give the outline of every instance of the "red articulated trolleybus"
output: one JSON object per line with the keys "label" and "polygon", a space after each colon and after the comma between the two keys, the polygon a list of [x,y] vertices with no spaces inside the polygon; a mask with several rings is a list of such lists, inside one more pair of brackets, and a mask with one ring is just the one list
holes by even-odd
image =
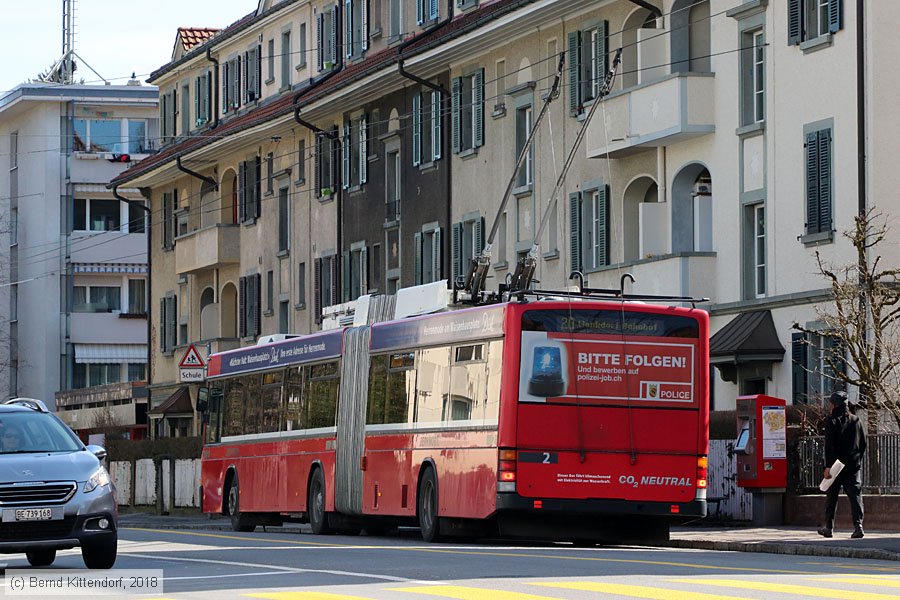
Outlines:
{"label": "red articulated trolleybus", "polygon": [[212,355],[209,360],[206,441],[202,455],[203,511],[228,515],[236,531],[287,521],[309,522],[315,533],[386,530],[399,525],[418,525],[427,542],[454,535],[504,535],[576,540],[644,539],[666,537],[671,523],[705,516],[709,411],[708,315],[702,310],[586,296],[545,299],[533,294],[520,294],[514,301],[334,330]]}

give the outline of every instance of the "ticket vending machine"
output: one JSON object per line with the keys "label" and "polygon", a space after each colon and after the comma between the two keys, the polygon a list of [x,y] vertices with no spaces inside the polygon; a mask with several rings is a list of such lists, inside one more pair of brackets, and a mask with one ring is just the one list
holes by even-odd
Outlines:
{"label": "ticket vending machine", "polygon": [[787,484],[787,457],[785,400],[765,395],[740,396],[736,400],[737,429],[738,435],[734,449],[737,456],[737,484],[753,493],[753,525],[781,525],[783,518],[783,499]]}

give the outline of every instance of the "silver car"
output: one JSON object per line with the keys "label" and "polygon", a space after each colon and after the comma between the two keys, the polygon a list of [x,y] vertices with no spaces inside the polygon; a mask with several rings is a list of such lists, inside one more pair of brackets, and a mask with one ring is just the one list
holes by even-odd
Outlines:
{"label": "silver car", "polygon": [[74,433],[39,400],[17,398],[0,404],[0,510],[2,517],[0,524],[0,553],[25,553],[31,566],[46,567],[54,562],[57,550],[80,546],[85,566],[94,569],[109,569],[115,564],[117,550],[117,529],[118,511],[110,478],[101,461],[107,454],[100,446],[85,446]]}

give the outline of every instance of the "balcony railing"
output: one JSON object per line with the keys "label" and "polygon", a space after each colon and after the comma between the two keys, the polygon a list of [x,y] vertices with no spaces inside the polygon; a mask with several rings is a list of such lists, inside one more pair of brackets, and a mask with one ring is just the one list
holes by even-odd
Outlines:
{"label": "balcony railing", "polygon": [[589,287],[612,289],[619,289],[621,273],[628,271],[635,277],[634,293],[702,297],[713,298],[716,278],[716,254],[712,252],[689,252],[656,256],[609,266],[588,274]]}
{"label": "balcony railing", "polygon": [[240,259],[240,229],[239,225],[223,224],[219,224],[190,232],[176,238],[175,252],[176,256],[176,271],[178,275],[216,268],[229,264],[237,264]]}

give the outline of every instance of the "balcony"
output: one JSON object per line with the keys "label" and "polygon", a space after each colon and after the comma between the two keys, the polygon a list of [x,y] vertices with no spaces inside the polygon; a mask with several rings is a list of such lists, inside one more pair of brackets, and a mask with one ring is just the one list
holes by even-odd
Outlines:
{"label": "balcony", "polygon": [[70,339],[72,343],[87,344],[147,344],[147,323],[146,318],[122,318],[118,312],[91,313],[87,312],[73,312],[70,316]]}
{"label": "balcony", "polygon": [[635,261],[626,262],[606,267],[599,271],[590,273],[588,277],[590,287],[612,289],[618,289],[620,285],[620,276],[627,271],[635,277],[635,284],[625,291],[637,294],[670,295],[714,298],[716,275],[716,254],[712,252],[686,252],[683,253],[655,256]]}
{"label": "balcony", "polygon": [[196,230],[176,238],[175,252],[176,264],[176,271],[179,275],[217,268],[230,264],[238,264],[240,257],[240,229],[239,225],[223,224],[218,224]]}
{"label": "balcony", "polygon": [[606,106],[598,108],[586,134],[587,157],[592,158],[621,158],[654,147],[666,146],[703,135],[715,132],[714,73],[675,73],[648,83],[644,83],[610,95],[605,100]]}

